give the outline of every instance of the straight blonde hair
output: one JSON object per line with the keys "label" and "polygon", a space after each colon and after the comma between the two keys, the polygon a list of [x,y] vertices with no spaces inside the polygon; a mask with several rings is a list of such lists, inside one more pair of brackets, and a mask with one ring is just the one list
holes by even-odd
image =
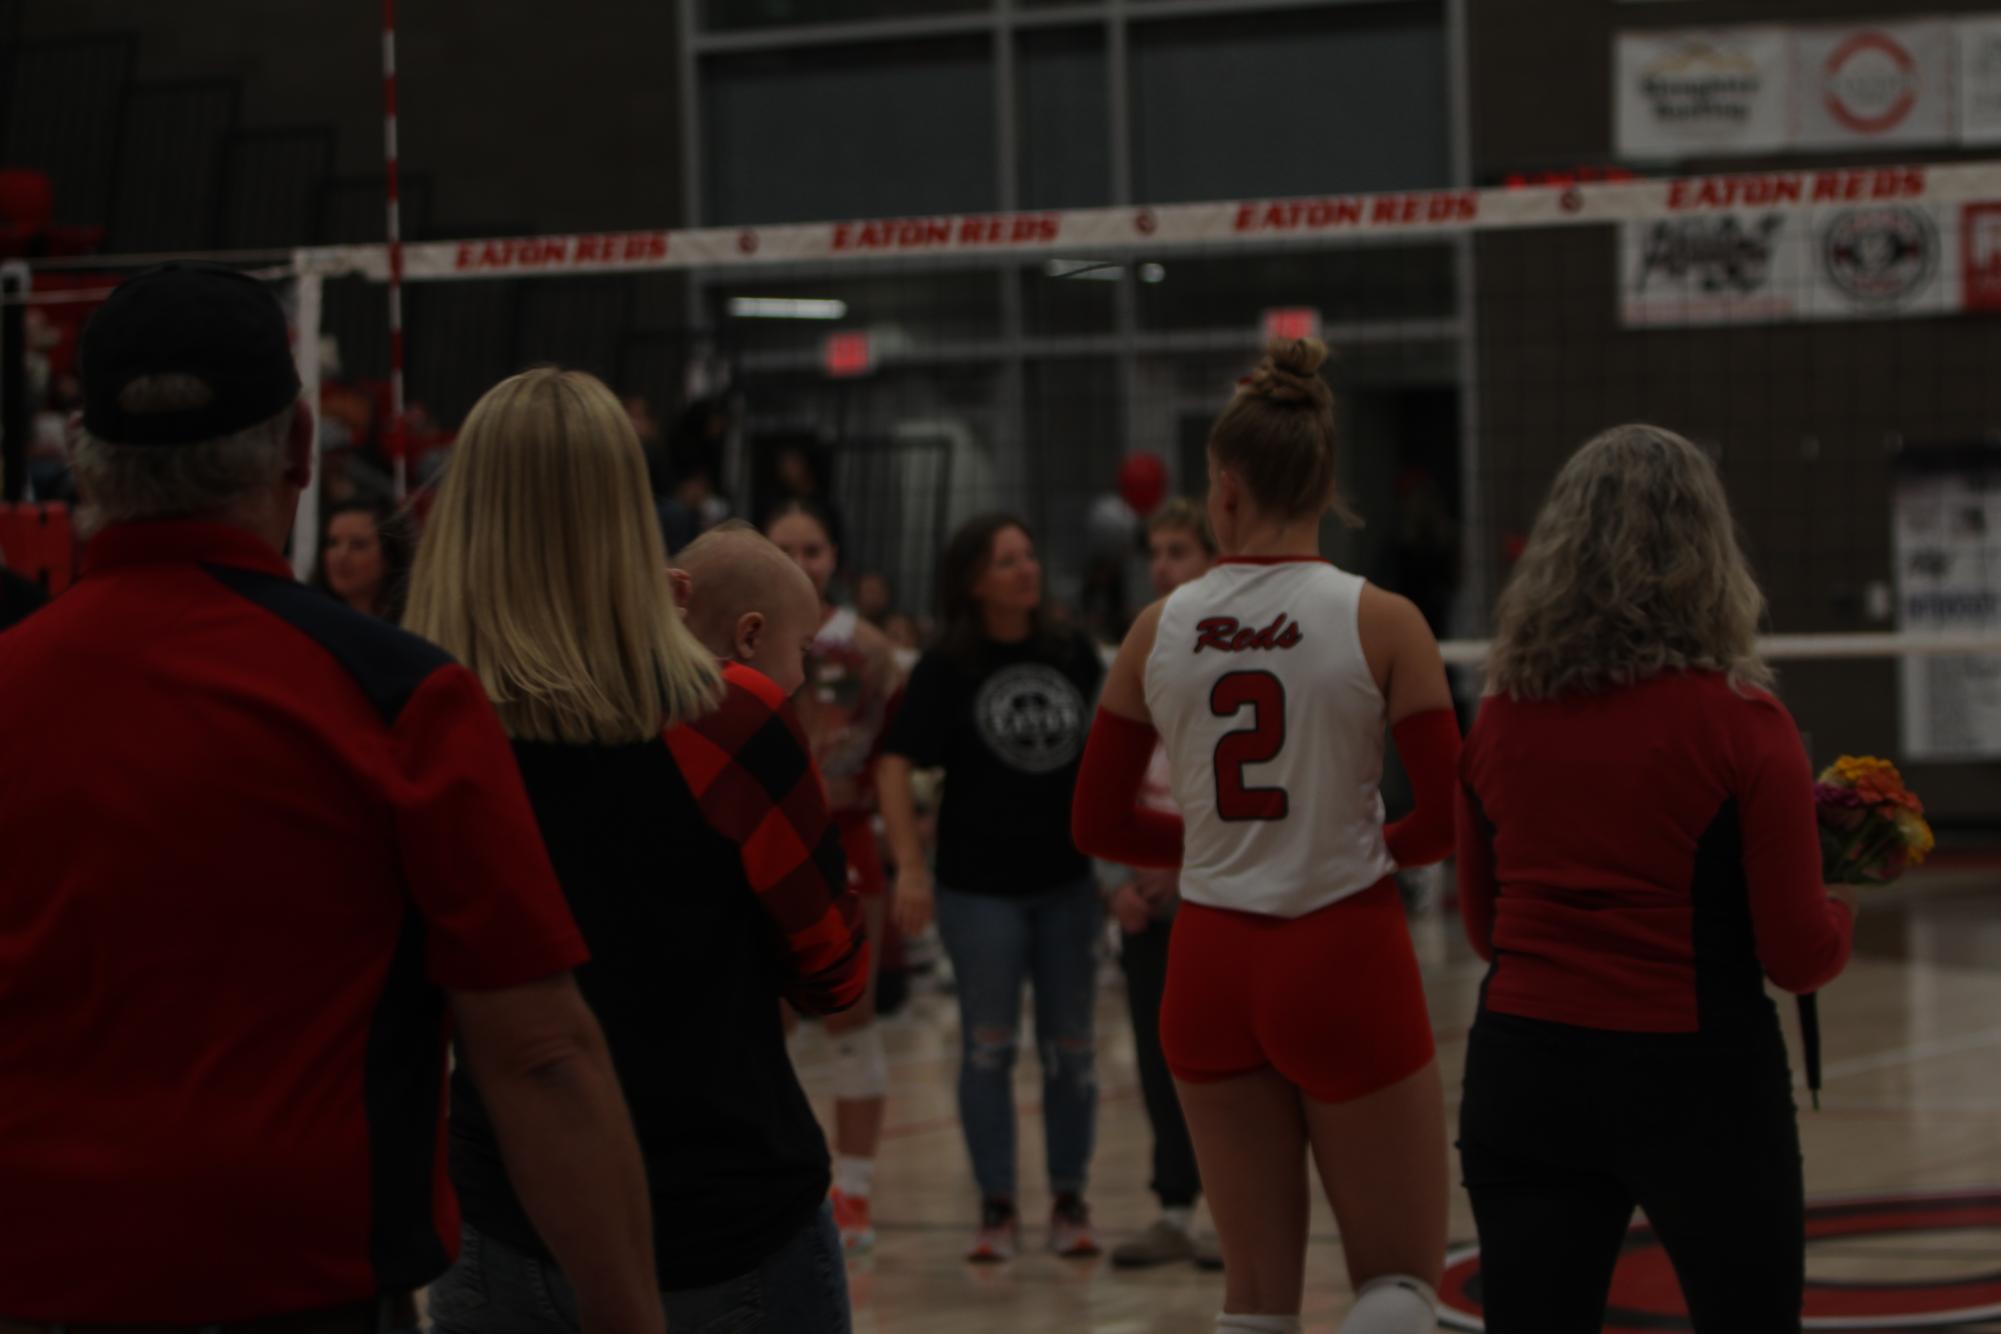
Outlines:
{"label": "straight blonde hair", "polygon": [[637,742],[713,709],[722,696],[719,668],[681,621],[669,583],[664,545],[650,497],[644,455],[626,412],[604,384],[586,373],[542,367],[516,375],[491,388],[472,409],[458,437],[414,567],[405,626],[450,652],[478,676],[512,738],[613,744]]}
{"label": "straight blonde hair", "polygon": [[1707,670],[1726,674],[1735,687],[1770,687],[1774,676],[1757,652],[1756,634],[1767,605],[1739,545],[1723,482],[1709,458],[1686,438],[1659,427],[1635,423],[1609,429],[1587,443],[1561,468],[1496,609],[1496,636],[1488,661],[1488,691],[1531,700],[1622,687],[1670,670]]}

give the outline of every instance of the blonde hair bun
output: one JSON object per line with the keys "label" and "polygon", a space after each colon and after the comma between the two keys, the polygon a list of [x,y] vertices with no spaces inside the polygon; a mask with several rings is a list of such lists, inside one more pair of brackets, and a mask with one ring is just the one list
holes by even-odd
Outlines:
{"label": "blonde hair bun", "polygon": [[1244,391],[1281,404],[1303,404],[1316,406],[1331,403],[1332,391],[1317,373],[1328,357],[1327,345],[1318,338],[1289,339],[1279,338],[1268,342],[1265,358],[1248,378]]}

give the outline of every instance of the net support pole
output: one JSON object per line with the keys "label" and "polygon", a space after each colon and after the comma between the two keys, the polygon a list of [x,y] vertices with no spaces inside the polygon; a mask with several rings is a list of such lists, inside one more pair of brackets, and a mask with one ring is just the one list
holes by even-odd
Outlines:
{"label": "net support pole", "polygon": [[26,300],[32,280],[26,264],[15,260],[0,267],[0,327],[0,498],[9,504],[21,502],[26,495],[28,444],[33,417],[27,394]]}
{"label": "net support pole", "polygon": [[401,235],[396,47],[396,0],[383,0],[383,56],[386,243],[388,266],[387,303],[388,309],[390,408],[386,439],[393,471],[394,498],[400,503],[407,497],[408,487],[403,311],[402,302],[403,259]]}

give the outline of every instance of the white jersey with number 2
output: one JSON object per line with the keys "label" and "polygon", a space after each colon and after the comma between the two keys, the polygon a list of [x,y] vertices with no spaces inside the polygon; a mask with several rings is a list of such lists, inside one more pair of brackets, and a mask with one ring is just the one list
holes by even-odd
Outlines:
{"label": "white jersey with number 2", "polygon": [[1362,651],[1357,620],[1364,580],[1318,559],[1228,559],[1168,596],[1143,681],[1148,708],[1169,756],[1175,800],[1186,824],[1180,892],[1188,902],[1291,919],[1368,888],[1396,870],[1383,834],[1382,774],[1387,707]]}

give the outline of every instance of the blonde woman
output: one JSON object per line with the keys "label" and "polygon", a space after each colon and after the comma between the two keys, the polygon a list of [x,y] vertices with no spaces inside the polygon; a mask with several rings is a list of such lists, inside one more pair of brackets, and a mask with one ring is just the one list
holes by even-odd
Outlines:
{"label": "blonde woman", "polygon": [[[452,652],[479,677],[505,724],[560,881],[593,956],[577,978],[605,1029],[648,1165],[659,1282],[672,1329],[844,1334],[850,1328],[841,1248],[827,1208],[829,1153],[785,1052],[776,999],[817,1014],[853,1005],[866,984],[866,949],[832,823],[799,726],[778,684],[740,664],[718,669],[676,613],[640,446],[625,412],[603,384],[584,374],[546,369],[521,373],[488,391],[467,418],[415,564],[408,625]],[[521,1207],[478,1092],[461,1078],[453,1086],[451,1167],[467,1223],[462,1260],[432,1291],[430,1314],[445,1334],[574,1330],[573,1294]]]}
{"label": "blonde woman", "polygon": [[1801,1162],[1786,1051],[1763,981],[1809,992],[1834,979],[1848,959],[1853,899],[1824,890],[1808,760],[1754,641],[1765,603],[1738,547],[1724,489],[1711,461],[1686,439],[1654,426],[1623,425],[1592,439],[1561,469],[1498,608],[1486,698],[1465,745],[1457,838],[1462,909],[1474,949],[1493,961],[1470,1040],[1461,1126],[1462,1163],[1480,1234],[1486,1328],[1493,1334],[1595,1334],[1634,1207],[1643,1209],[1678,1272],[1695,1330],[1780,1334],[1801,1329],[1803,1238]]}

